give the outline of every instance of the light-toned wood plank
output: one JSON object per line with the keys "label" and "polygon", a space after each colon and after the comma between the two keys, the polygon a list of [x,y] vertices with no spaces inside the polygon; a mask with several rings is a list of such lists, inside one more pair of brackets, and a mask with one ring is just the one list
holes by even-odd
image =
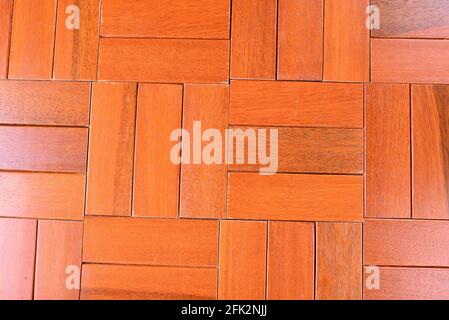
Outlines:
{"label": "light-toned wood plank", "polygon": [[267,226],[266,222],[232,221],[227,220],[220,223],[220,257],[219,280],[218,298],[222,300],[260,300],[265,299],[266,261],[266,256]]}
{"label": "light-toned wood plank", "polygon": [[125,83],[104,83],[98,82],[93,85],[90,140],[89,149],[89,166],[87,192],[87,201],[86,214],[115,215],[122,215],[127,216],[131,215],[131,204],[133,171],[135,127],[137,85]]}
{"label": "light-toned wood plank", "polygon": [[9,53],[10,43],[10,36],[12,16],[13,0],[2,0],[0,3],[0,79],[6,79],[8,74]]}

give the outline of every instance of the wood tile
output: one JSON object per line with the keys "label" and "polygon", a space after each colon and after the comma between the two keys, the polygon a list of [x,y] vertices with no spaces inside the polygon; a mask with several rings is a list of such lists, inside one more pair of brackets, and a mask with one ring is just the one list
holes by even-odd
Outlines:
{"label": "wood tile", "polygon": [[230,15],[230,0],[216,0],[212,1],[206,0],[197,1],[183,0],[139,0],[135,1],[117,0],[107,1],[103,2],[102,11],[101,37],[137,37],[156,38],[229,39]]}
{"label": "wood tile", "polygon": [[269,222],[268,234],[267,297],[270,300],[314,300],[314,286],[315,232],[313,223],[279,222]]}
{"label": "wood tile", "polygon": [[362,225],[354,223],[317,223],[317,245],[316,296],[316,300],[360,300],[362,297]]}
{"label": "wood tile", "polygon": [[277,6],[277,0],[234,0],[232,1],[231,56],[231,78],[275,79],[276,75],[276,52]]}
{"label": "wood tile", "polygon": [[151,219],[107,217],[87,217],[85,221],[83,256],[83,262],[100,263],[114,263],[160,265],[183,266],[218,266],[218,222],[209,220]]}
{"label": "wood tile", "polygon": [[323,52],[323,0],[311,0],[307,1],[287,0],[278,0],[278,38],[277,79],[283,80],[322,80]]}
{"label": "wood tile", "polygon": [[82,236],[83,230],[83,223],[70,221],[39,221],[38,228],[36,263],[34,294],[34,299],[39,300],[79,300],[79,292],[81,268]]}
{"label": "wood tile", "polygon": [[[182,164],[181,185],[181,193],[180,214],[182,217],[203,218],[220,218],[225,215],[226,205],[227,171],[227,167],[225,163],[225,141],[223,141],[228,123],[229,85],[186,85],[184,91],[183,122],[183,128],[189,131],[192,136],[194,133],[194,121],[201,121],[201,130],[216,129],[221,133],[221,139],[222,149],[217,152],[220,155],[216,156],[211,150],[207,155],[213,163],[206,162],[202,159],[201,164],[194,164],[202,155],[190,154],[190,164]],[[208,145],[215,141],[216,137],[211,137],[200,143],[204,154]],[[191,135],[189,142],[191,147],[197,144]],[[196,150],[192,148],[191,154]],[[182,150],[182,152],[187,152],[187,150]]]}
{"label": "wood tile", "polygon": [[132,184],[133,174],[135,128],[137,84],[121,83],[97,83],[93,84],[90,139],[89,152],[89,165],[86,214],[117,215],[130,216],[131,212]]}
{"label": "wood tile", "polygon": [[221,221],[220,226],[220,258],[219,279],[218,298],[221,300],[265,300],[266,260],[267,226],[266,222],[232,221]]}
{"label": "wood tile", "polygon": [[366,189],[366,216],[382,218],[411,218],[411,197],[410,128],[410,110],[409,85],[391,84],[368,84],[366,88]]}
{"label": "wood tile", "polygon": [[216,299],[217,291],[217,272],[215,268],[192,268],[168,267],[128,266],[85,264],[83,267],[81,299],[88,300],[169,300],[177,299],[186,300],[211,300]]}
{"label": "wood tile", "polygon": [[34,266],[36,238],[37,224],[36,220],[20,219],[10,219],[0,218],[0,300],[31,300],[33,296]]}
{"label": "wood tile", "polygon": [[3,172],[0,172],[0,211],[2,216],[13,217],[51,219],[82,220],[84,208],[85,180],[85,174],[45,173]]}
{"label": "wood tile", "polygon": [[10,36],[12,16],[13,0],[2,0],[0,3],[0,56],[0,79],[6,79],[8,74],[9,53],[10,43]]}
{"label": "wood tile", "polygon": [[363,86],[359,84],[313,83],[278,81],[231,81],[230,124],[235,125],[291,126],[324,127],[359,128],[363,128]]}

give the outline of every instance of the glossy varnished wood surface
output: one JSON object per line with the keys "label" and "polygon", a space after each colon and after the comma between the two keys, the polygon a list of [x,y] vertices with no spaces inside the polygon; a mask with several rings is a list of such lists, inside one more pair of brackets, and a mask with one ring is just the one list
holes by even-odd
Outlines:
{"label": "glossy varnished wood surface", "polygon": [[0,79],[6,79],[8,72],[9,56],[10,38],[11,22],[12,16],[13,0],[5,0],[0,2],[0,31],[1,29],[0,36]]}

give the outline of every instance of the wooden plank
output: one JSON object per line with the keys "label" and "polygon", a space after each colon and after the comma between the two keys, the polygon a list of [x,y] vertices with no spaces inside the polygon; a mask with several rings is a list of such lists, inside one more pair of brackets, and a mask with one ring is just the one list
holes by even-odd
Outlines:
{"label": "wooden plank", "polygon": [[86,173],[88,128],[67,128],[45,127],[28,127],[0,126],[0,169],[5,170],[19,170],[34,171]]}
{"label": "wooden plank", "polygon": [[230,125],[288,126],[329,127],[356,128],[363,128],[363,86],[359,84],[317,83],[269,81],[231,81]]}
{"label": "wooden plank", "polygon": [[84,264],[83,268],[82,281],[81,299],[86,300],[174,300],[178,299],[185,300],[211,300],[216,299],[217,291],[217,272],[215,268],[197,268],[163,267],[132,266]]}
{"label": "wooden plank", "polygon": [[220,224],[220,258],[219,279],[218,298],[221,300],[260,300],[265,299],[266,263],[267,222],[227,221],[222,220]]}
{"label": "wooden plank", "polygon": [[2,0],[0,3],[0,56],[0,79],[6,79],[8,75],[9,52],[10,44],[10,36],[12,16],[13,0]]}
{"label": "wooden plank", "polygon": [[134,197],[133,214],[137,216],[170,217],[178,217],[179,183],[180,165],[172,163],[170,156],[171,149],[176,143],[170,141],[171,132],[181,127],[182,105],[183,90],[181,85],[141,84],[139,88],[136,140],[136,150],[134,184]]}
{"label": "wooden plank", "polygon": [[346,175],[342,176],[334,175],[280,174],[269,176],[262,176],[257,173],[229,173],[228,200],[228,217],[238,219],[275,220],[329,221],[361,221],[363,216],[363,177]]}
{"label": "wooden plank", "polygon": [[429,266],[436,267],[440,266],[449,267],[449,252],[447,249],[449,246],[449,221],[430,221],[396,220],[367,220],[364,225],[364,262],[366,265],[389,266]]}
{"label": "wooden plank", "polygon": [[83,256],[83,262],[139,264],[183,266],[217,266],[218,260],[218,222],[206,220],[147,219],[133,218],[98,217],[87,217],[85,221]]}
{"label": "wooden plank", "polygon": [[99,31],[99,4],[100,0],[78,0],[75,5],[80,9],[79,24],[79,28],[68,29],[66,25],[68,21],[73,23],[66,11],[69,6],[74,4],[72,0],[58,0],[58,15],[56,31],[54,67],[53,73],[54,79],[77,80],[95,80],[97,71]]}
{"label": "wooden plank", "polygon": [[372,81],[379,82],[423,83],[445,83],[449,82],[449,51],[449,41],[441,40],[384,39],[373,39],[371,47],[372,65]]}
{"label": "wooden plank", "polygon": [[2,172],[0,172],[0,211],[2,216],[11,217],[50,219],[82,220],[84,207],[85,181],[85,174],[47,173]]}
{"label": "wooden plank", "polygon": [[93,84],[89,161],[86,214],[117,215],[131,216],[132,181],[133,175],[134,148],[137,84],[124,83],[98,83]]}
{"label": "wooden plank", "polygon": [[270,300],[314,300],[314,286],[315,232],[313,223],[279,222],[269,222],[268,235],[268,254],[267,298]]}
{"label": "wooden plank", "polygon": [[0,224],[0,299],[5,300],[31,300],[33,296],[34,268],[35,253],[37,224],[36,220],[20,219],[9,219],[1,218]]}
{"label": "wooden plank", "polygon": [[380,267],[380,288],[376,290],[364,290],[364,300],[449,300],[449,291],[447,290],[449,286],[449,269],[427,268],[396,268]]}
{"label": "wooden plank", "polygon": [[277,79],[284,80],[322,80],[323,72],[323,0],[311,0],[307,1],[287,0],[278,0],[278,42]]}
{"label": "wooden plank", "polygon": [[317,245],[316,300],[360,300],[362,297],[362,225],[354,223],[317,223]]}
{"label": "wooden plank", "polygon": [[83,230],[83,223],[70,221],[39,221],[38,228],[34,296],[35,300],[79,300],[79,292],[81,268],[82,236]]}
{"label": "wooden plank", "polygon": [[89,126],[90,87],[89,83],[77,83],[45,81],[0,81],[0,123],[7,124],[51,125],[64,126]]}
{"label": "wooden plank", "polygon": [[139,0],[135,1],[117,0],[103,2],[102,11],[101,37],[137,37],[156,38],[229,39],[230,15],[230,0],[202,0],[198,1],[184,0]]}
{"label": "wooden plank", "polygon": [[[226,208],[227,168],[225,163],[224,146],[225,129],[228,125],[229,85],[186,85],[184,91],[183,122],[183,129],[186,129],[191,135],[194,134],[194,121],[201,121],[201,130],[205,131],[212,128],[220,131],[222,140],[221,158],[219,159],[215,157],[211,159],[212,163],[202,161],[201,164],[195,164],[195,154],[190,155],[190,164],[182,164],[181,173],[181,193],[180,214],[182,217],[203,218],[219,218],[224,217]],[[201,142],[202,150],[214,140],[215,138]],[[190,146],[195,147],[194,137],[190,137]],[[191,153],[196,153],[193,148]]]}
{"label": "wooden plank", "polygon": [[411,200],[410,125],[410,108],[409,85],[391,84],[368,84],[366,88],[366,186],[366,216],[382,218],[411,218]]}
{"label": "wooden plank", "polygon": [[412,85],[412,104],[413,158],[413,217],[425,219],[449,219],[449,86]]}
{"label": "wooden plank", "polygon": [[9,74],[9,78],[14,79],[51,79],[52,75],[56,14],[57,0],[44,0],[31,2],[26,0],[15,0],[14,3],[10,53]]}
{"label": "wooden plank", "polygon": [[[371,0],[371,4],[378,6],[381,16],[380,29],[372,29],[372,36],[377,37],[400,38],[449,38],[449,8],[444,1],[434,0],[393,1],[385,0]],[[397,17],[405,17],[403,20]]]}
{"label": "wooden plank", "polygon": [[370,3],[370,0],[333,0],[331,1],[325,1],[324,26],[324,80],[333,81],[340,81],[365,82],[369,81],[370,55],[370,33],[368,28],[366,28],[366,21],[367,17],[366,10]]}
{"label": "wooden plank", "polygon": [[233,0],[232,3],[231,60],[231,78],[275,79],[276,75],[276,56],[277,10],[277,0]]}
{"label": "wooden plank", "polygon": [[227,82],[229,77],[229,40],[198,40],[164,39],[122,39],[102,38],[100,42],[99,65],[99,80],[137,81],[141,82],[200,83],[212,83]]}

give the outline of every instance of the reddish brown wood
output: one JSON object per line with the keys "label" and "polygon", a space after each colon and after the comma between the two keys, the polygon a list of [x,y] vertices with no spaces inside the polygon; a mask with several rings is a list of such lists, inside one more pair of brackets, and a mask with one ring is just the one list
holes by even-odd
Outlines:
{"label": "reddish brown wood", "polygon": [[9,53],[10,43],[10,37],[12,13],[13,4],[13,0],[2,0],[0,3],[0,65],[0,79],[6,79],[8,74]]}

